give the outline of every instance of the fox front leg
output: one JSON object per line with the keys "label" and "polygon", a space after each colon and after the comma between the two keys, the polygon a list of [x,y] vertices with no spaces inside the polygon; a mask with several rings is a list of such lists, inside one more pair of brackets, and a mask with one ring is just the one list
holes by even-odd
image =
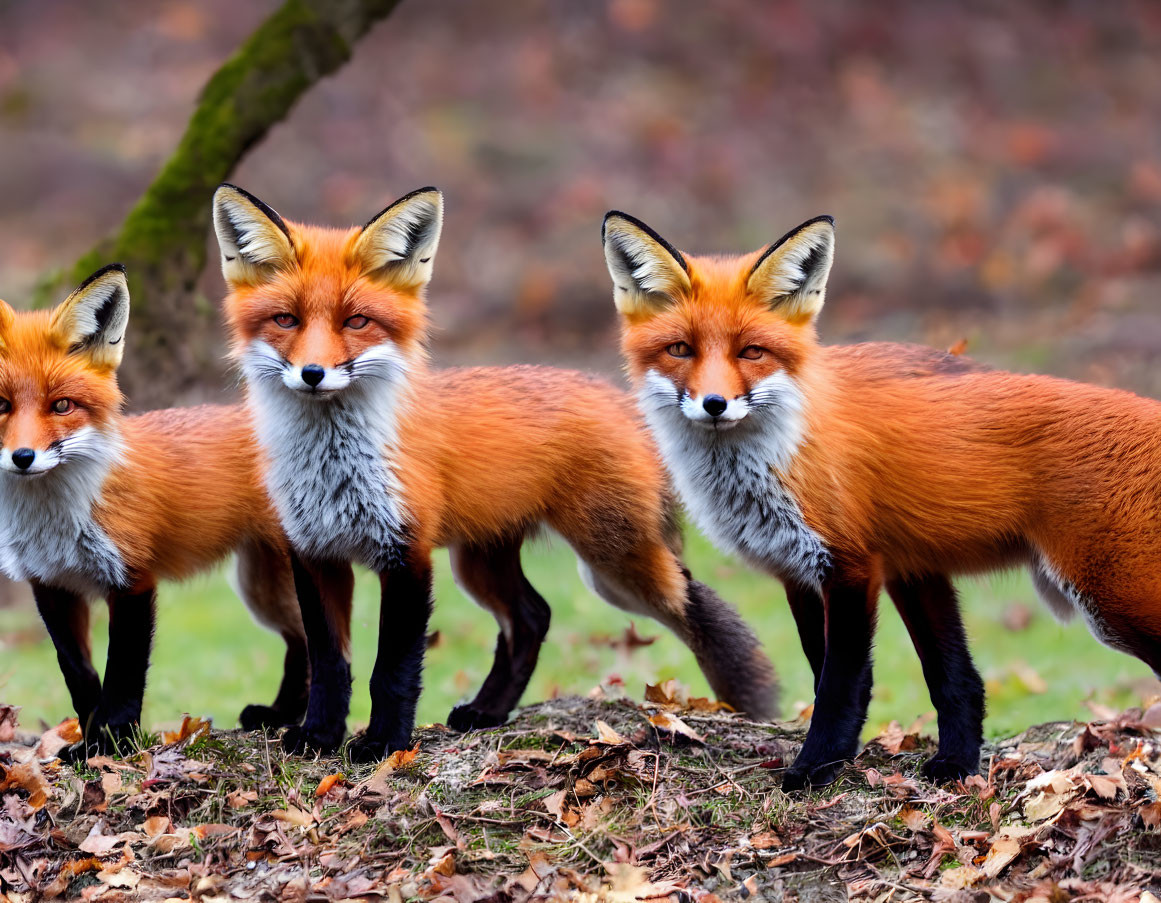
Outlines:
{"label": "fox front leg", "polygon": [[[292,550],[291,563],[306,637],[309,662],[310,682],[306,713],[302,724],[289,726],[282,736],[282,745],[290,752],[298,754],[310,751],[334,753],[343,742],[351,695],[351,669],[348,659],[350,604],[350,565],[305,560]],[[338,585],[339,592],[331,591]]]}
{"label": "fox front leg", "polygon": [[370,682],[371,716],[368,728],[351,740],[348,750],[351,760],[357,762],[375,761],[396,750],[407,748],[410,744],[415,722],[415,712],[420,693],[428,624],[432,607],[432,567],[429,552],[410,548],[404,550],[399,560],[380,572],[381,600],[377,657]]}
{"label": "fox front leg", "polygon": [[824,591],[825,635],[825,654],[816,696],[814,712],[806,740],[795,762],[785,773],[782,786],[786,792],[833,783],[843,767],[858,752],[859,734],[866,718],[871,688],[871,649],[875,622],[878,587],[865,578],[854,578],[836,574]]}

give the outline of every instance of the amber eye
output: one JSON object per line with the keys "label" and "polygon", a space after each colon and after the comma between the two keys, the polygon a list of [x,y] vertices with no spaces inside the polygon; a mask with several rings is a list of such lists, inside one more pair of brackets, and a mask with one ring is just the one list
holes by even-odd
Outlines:
{"label": "amber eye", "polygon": [[756,361],[761,359],[766,353],[764,349],[758,346],[751,345],[744,348],[738,355],[739,358],[747,360]]}
{"label": "amber eye", "polygon": [[6,399],[0,398],[0,414],[5,414],[10,413],[11,409],[11,402]]}
{"label": "amber eye", "polygon": [[273,319],[276,324],[282,328],[289,329],[298,325],[299,321],[297,317],[287,313],[283,313],[274,316]]}
{"label": "amber eye", "polygon": [[75,409],[75,405],[73,401],[66,398],[55,400],[51,406],[52,411],[60,415],[64,415],[70,413]]}
{"label": "amber eye", "polygon": [[693,350],[690,345],[684,342],[678,342],[667,346],[666,351],[672,356],[679,358],[687,358],[693,356]]}
{"label": "amber eye", "polygon": [[350,317],[345,321],[344,326],[355,330],[361,329],[368,325],[369,321],[369,318],[363,315],[355,315]]}

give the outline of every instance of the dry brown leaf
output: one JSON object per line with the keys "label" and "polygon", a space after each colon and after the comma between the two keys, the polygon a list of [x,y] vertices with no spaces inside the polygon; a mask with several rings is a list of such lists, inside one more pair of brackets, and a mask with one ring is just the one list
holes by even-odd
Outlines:
{"label": "dry brown leaf", "polygon": [[927,828],[931,818],[923,811],[911,805],[904,805],[900,811],[899,817],[903,823],[911,832],[916,833],[922,832]]}
{"label": "dry brown leaf", "polygon": [[7,743],[11,742],[15,739],[18,722],[18,714],[21,707],[8,704],[4,704],[0,706],[0,743]]}
{"label": "dry brown leaf", "polygon": [[47,731],[41,737],[36,752],[37,758],[43,759],[55,757],[66,747],[80,741],[82,737],[77,718],[69,718]]}
{"label": "dry brown leaf", "polygon": [[310,828],[314,823],[314,819],[311,813],[296,806],[291,805],[288,809],[278,809],[274,810],[269,814],[276,820],[295,825],[304,828]]}
{"label": "dry brown leaf", "polygon": [[620,735],[605,722],[601,720],[596,720],[595,725],[597,736],[594,740],[590,740],[590,743],[601,743],[613,746],[628,744],[628,741]]}
{"label": "dry brown leaf", "polygon": [[256,802],[258,798],[258,794],[256,791],[239,789],[229,793],[226,797],[226,803],[230,808],[239,809]]}
{"label": "dry brown leaf", "polygon": [[345,783],[345,775],[342,773],[334,773],[324,777],[319,783],[315,792],[315,797],[320,798],[325,796],[339,784]]}
{"label": "dry brown leaf", "polygon": [[649,723],[658,729],[685,736],[695,741],[705,743],[704,738],[678,717],[666,712],[660,712],[648,717]]}
{"label": "dry brown leaf", "polygon": [[1013,861],[1018,857],[1025,844],[1035,832],[1035,828],[1024,826],[1009,826],[1004,828],[997,834],[990,847],[982,867],[983,874],[990,879],[994,879]]}
{"label": "dry brown leaf", "polygon": [[193,739],[195,737],[207,735],[211,728],[212,720],[184,715],[180,727],[175,731],[166,731],[162,733],[161,741],[163,745],[170,745]]}
{"label": "dry brown leaf", "polygon": [[44,807],[49,798],[50,786],[39,765],[35,760],[23,763],[0,764],[0,792],[16,789],[25,790],[28,794],[27,805],[36,811]]}
{"label": "dry brown leaf", "polygon": [[763,850],[782,846],[782,840],[777,834],[771,831],[767,831],[752,835],[749,839],[751,847],[758,850]]}
{"label": "dry brown leaf", "polygon": [[148,837],[152,838],[162,834],[170,833],[173,829],[171,819],[166,816],[157,815],[149,817],[139,826],[142,832]]}
{"label": "dry brown leaf", "polygon": [[412,763],[418,755],[419,749],[418,744],[414,747],[409,749],[396,750],[389,755],[381,767],[385,766],[393,770],[397,770],[406,766]]}
{"label": "dry brown leaf", "polygon": [[900,724],[896,721],[892,720],[872,742],[879,744],[888,754],[895,755],[902,751],[909,751],[917,749],[919,745],[919,739],[917,734],[904,732]]}

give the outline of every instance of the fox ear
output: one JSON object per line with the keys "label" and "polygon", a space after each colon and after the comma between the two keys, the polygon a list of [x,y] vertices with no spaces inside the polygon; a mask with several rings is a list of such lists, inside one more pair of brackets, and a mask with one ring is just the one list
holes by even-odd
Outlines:
{"label": "fox ear", "polygon": [[215,192],[213,200],[213,216],[215,230],[222,256],[223,274],[228,284],[253,284],[263,281],[270,269],[287,265],[294,261],[295,255],[287,226],[278,213],[253,195],[231,184],[223,183]]}
{"label": "fox ear", "polygon": [[430,281],[433,270],[433,259],[438,247],[442,227],[443,201],[441,192],[433,187],[426,187],[405,195],[375,216],[363,228],[354,245],[353,252],[366,273],[403,289],[420,289]]}
{"label": "fox ear", "polygon": [[747,289],[790,322],[799,323],[813,320],[821,310],[824,303],[827,278],[833,261],[835,235],[833,217],[819,216],[798,226],[769,247],[754,266],[748,278]]}
{"label": "fox ear", "polygon": [[96,366],[116,368],[121,361],[124,349],[124,339],[129,317],[129,291],[124,268],[121,264],[111,264],[95,272],[67,297],[52,313],[51,330],[69,349],[70,353],[82,353],[88,356]]}
{"label": "fox ear", "polygon": [[614,301],[619,312],[624,315],[656,313],[688,293],[690,286],[688,266],[683,255],[643,222],[618,211],[610,211],[603,221],[602,236],[607,266],[614,284]]}

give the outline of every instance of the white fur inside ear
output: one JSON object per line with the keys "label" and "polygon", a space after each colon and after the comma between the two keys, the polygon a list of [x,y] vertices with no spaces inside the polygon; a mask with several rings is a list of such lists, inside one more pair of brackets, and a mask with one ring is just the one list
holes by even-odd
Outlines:
{"label": "white fur inside ear", "polygon": [[72,351],[82,351],[94,357],[100,363],[115,366],[120,363],[129,316],[129,293],[125,273],[119,269],[112,269],[97,274],[77,289],[57,308],[53,318],[54,329]]}
{"label": "white fur inside ear", "polygon": [[215,194],[213,209],[215,231],[222,255],[223,274],[228,281],[243,281],[254,275],[254,268],[283,265],[294,259],[293,248],[280,217],[275,221],[276,213],[232,186],[221,186]]}
{"label": "white fur inside ear", "polygon": [[606,262],[614,284],[614,298],[618,311],[624,314],[642,313],[661,309],[681,297],[690,287],[688,275],[671,251],[641,228],[626,219],[615,216],[606,220],[604,242]]}
{"label": "white fur inside ear", "polygon": [[759,261],[750,275],[747,285],[748,291],[761,298],[789,319],[794,320],[815,317],[824,304],[826,285],[834,254],[834,230],[830,220],[809,221],[785,238]]}
{"label": "white fur inside ear", "polygon": [[442,226],[442,196],[439,191],[433,189],[420,191],[397,201],[373,219],[365,226],[356,243],[356,253],[368,273],[379,275],[393,282],[410,286],[424,285],[430,280],[433,270],[433,260],[438,247]]}

